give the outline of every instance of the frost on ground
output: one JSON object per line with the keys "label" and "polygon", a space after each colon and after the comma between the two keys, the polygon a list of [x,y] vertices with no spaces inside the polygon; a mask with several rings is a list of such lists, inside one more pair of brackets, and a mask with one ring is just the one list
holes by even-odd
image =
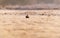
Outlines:
{"label": "frost on ground", "polygon": [[[48,15],[44,16],[46,15],[39,15],[41,13],[46,14],[44,13],[52,14],[50,13],[55,14],[59,14],[60,10],[19,10],[21,11],[17,10],[19,11],[13,10],[0,10],[0,38],[60,38],[60,16],[57,16],[53,15],[55,16],[51,15],[47,16]],[[29,18],[25,18],[26,15],[14,15],[14,13],[23,13],[28,11],[31,11],[29,12],[34,11],[31,13],[36,12],[38,15],[29,15]],[[1,16],[1,13],[12,13],[12,15],[8,15],[6,14],[7,15],[2,14]]]}

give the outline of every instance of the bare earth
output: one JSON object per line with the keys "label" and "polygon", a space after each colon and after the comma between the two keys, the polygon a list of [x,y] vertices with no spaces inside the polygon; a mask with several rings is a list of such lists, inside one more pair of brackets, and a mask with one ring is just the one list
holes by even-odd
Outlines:
{"label": "bare earth", "polygon": [[[0,15],[0,38],[60,38],[60,16],[58,15],[54,16],[52,15],[49,16],[45,15],[47,16],[43,15],[29,15],[30,19],[29,17],[28,19],[24,17],[27,15],[2,15],[4,14]],[[35,12],[38,14],[42,13],[45,14],[45,13],[52,14],[60,14],[60,10],[33,10],[29,10],[30,13],[32,11],[32,13]],[[23,13],[29,11],[27,10],[0,10],[0,13],[13,13],[11,14],[18,13]]]}

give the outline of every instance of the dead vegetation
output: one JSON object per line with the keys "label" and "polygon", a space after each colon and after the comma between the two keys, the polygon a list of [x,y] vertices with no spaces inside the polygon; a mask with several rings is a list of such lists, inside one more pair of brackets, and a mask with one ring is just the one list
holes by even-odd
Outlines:
{"label": "dead vegetation", "polygon": [[[29,19],[27,19],[26,20],[25,15],[0,15],[0,37],[3,38],[59,38],[60,36],[60,16],[44,16],[45,13],[52,14],[50,13],[57,14],[57,13],[60,14],[60,10],[38,10],[40,11],[36,10],[33,10],[33,12],[35,12],[39,14],[39,13],[44,15],[39,16],[41,15],[29,15]],[[10,13],[14,14],[15,12],[20,13],[24,13],[28,11],[30,10],[25,11],[27,10],[24,11],[20,10],[19,11],[15,10],[16,11],[12,10],[0,10],[0,13]]]}

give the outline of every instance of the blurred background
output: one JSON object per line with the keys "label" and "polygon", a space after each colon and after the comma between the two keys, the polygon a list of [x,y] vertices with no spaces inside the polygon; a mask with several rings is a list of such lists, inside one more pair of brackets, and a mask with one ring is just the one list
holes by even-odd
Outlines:
{"label": "blurred background", "polygon": [[12,9],[43,9],[41,8],[48,9],[54,9],[52,8],[57,9],[59,9],[60,7],[60,0],[0,0],[0,8],[10,9],[14,8]]}

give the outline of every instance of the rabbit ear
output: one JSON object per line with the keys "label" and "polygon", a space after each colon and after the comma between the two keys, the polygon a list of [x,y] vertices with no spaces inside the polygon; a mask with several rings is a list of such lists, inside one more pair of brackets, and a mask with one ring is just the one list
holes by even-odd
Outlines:
{"label": "rabbit ear", "polygon": [[27,15],[30,13],[27,11],[24,13]]}

